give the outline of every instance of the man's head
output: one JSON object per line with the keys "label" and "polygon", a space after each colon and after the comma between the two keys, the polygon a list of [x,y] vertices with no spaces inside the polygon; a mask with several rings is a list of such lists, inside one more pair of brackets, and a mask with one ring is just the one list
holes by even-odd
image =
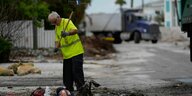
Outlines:
{"label": "man's head", "polygon": [[61,19],[59,14],[57,12],[53,11],[48,15],[48,19],[50,23],[51,21],[51,24],[55,25],[59,25],[60,23],[60,19]]}

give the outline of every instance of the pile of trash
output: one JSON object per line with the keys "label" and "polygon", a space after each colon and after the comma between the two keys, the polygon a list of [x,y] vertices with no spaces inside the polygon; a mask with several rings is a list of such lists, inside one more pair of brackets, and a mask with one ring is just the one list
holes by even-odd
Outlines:
{"label": "pile of trash", "polygon": [[9,66],[7,67],[9,68],[0,67],[0,76],[14,76],[16,73],[19,77],[20,76],[31,74],[41,74],[41,70],[38,68],[33,65],[35,64],[29,63],[17,63],[13,64]]}
{"label": "pile of trash", "polygon": [[106,56],[108,55],[116,52],[115,48],[113,47],[113,43],[104,39],[100,37],[92,36],[88,37],[86,37],[82,38],[82,40],[85,50],[85,56],[90,57],[99,57],[97,56],[101,57]]}

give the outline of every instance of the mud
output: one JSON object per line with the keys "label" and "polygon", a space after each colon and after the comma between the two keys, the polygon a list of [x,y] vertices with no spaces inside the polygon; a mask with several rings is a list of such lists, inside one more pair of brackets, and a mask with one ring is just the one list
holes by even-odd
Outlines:
{"label": "mud", "polygon": [[139,90],[137,89],[129,89],[125,90],[111,89],[104,88],[102,89],[95,90],[92,92],[96,95],[94,96],[192,96],[192,85],[182,84],[184,83],[178,83],[170,86],[158,87],[153,87],[146,89]]}
{"label": "mud", "polygon": [[102,39],[102,37],[94,36],[90,36],[92,37],[85,37],[81,40],[85,40],[83,42],[83,44],[85,48],[85,55],[89,57],[97,57],[106,56],[107,54],[114,53],[116,52],[115,48],[113,46],[112,42],[107,41]]}
{"label": "mud", "polygon": [[[153,87],[146,89],[141,90],[135,89],[126,89],[122,90],[118,89],[110,89],[105,87],[95,88],[92,89],[93,96],[192,96],[192,85],[189,85],[181,83],[178,83],[170,86],[158,87]],[[38,87],[15,87],[5,88],[0,87],[0,96],[8,96],[6,95],[13,96],[30,96],[30,94],[33,90],[37,88]],[[52,91],[51,94],[51,96],[55,96],[55,91],[57,87],[55,86],[51,86],[53,87],[50,87]],[[43,86],[42,88],[44,88]]]}
{"label": "mud", "polygon": [[142,94],[143,92],[145,96],[192,96],[192,85],[182,84],[184,83],[177,83],[179,84],[175,84],[171,86],[159,87],[146,89],[141,91]]}

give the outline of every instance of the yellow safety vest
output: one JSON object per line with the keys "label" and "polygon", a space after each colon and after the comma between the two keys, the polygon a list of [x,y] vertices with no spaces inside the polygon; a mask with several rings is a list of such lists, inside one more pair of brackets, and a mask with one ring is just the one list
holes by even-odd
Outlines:
{"label": "yellow safety vest", "polygon": [[[76,35],[65,36],[67,37],[62,37],[61,42],[60,40],[61,51],[63,55],[63,59],[70,59],[70,58],[84,53],[84,50],[82,44],[78,35],[79,34],[74,34]],[[61,37],[61,31],[63,31],[63,30],[66,26],[68,19],[65,19],[63,17],[59,26],[56,26],[55,30],[56,32],[56,41],[60,41],[59,40]],[[70,21],[65,31],[65,32],[69,32],[70,30],[77,29],[75,25],[71,22],[73,21]]]}

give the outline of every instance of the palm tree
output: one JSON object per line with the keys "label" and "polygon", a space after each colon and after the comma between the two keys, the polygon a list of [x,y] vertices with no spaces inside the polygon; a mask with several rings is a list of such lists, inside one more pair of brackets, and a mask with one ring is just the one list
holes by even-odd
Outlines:
{"label": "palm tree", "polygon": [[122,6],[127,3],[126,2],[125,0],[116,0],[115,4],[120,5],[120,9],[122,12]]}

